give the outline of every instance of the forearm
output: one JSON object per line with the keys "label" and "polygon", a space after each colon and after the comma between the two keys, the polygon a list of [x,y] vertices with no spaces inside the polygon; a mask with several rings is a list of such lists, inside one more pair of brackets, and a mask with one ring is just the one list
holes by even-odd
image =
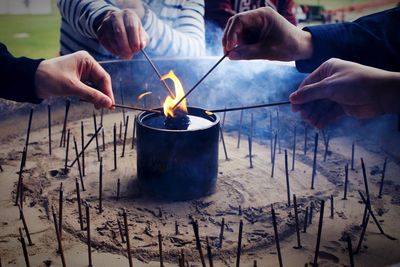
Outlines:
{"label": "forearm", "polygon": [[42,60],[42,59],[37,60],[29,59],[24,57],[16,58],[9,53],[4,45],[0,44],[0,77],[1,81],[0,97],[10,100],[21,102],[41,103],[41,99],[37,97],[35,90],[35,74],[38,67]]}

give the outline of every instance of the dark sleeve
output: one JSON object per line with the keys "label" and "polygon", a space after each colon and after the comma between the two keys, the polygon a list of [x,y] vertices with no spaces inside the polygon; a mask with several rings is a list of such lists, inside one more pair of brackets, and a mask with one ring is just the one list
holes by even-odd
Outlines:
{"label": "dark sleeve", "polygon": [[333,58],[338,58],[359,63],[365,65],[392,71],[400,71],[400,8],[396,8],[363,17],[353,22],[314,26],[304,28],[304,30],[309,31],[312,35],[314,50],[312,58],[305,60],[296,61],[296,65],[299,71],[304,72],[311,72],[328,59]]}
{"label": "dark sleeve", "polygon": [[0,97],[14,101],[23,102],[40,103],[42,100],[37,97],[35,93],[35,84],[34,80],[36,71],[39,65],[42,60],[35,60],[23,57],[17,58],[13,57],[8,51],[5,45],[0,43]]}

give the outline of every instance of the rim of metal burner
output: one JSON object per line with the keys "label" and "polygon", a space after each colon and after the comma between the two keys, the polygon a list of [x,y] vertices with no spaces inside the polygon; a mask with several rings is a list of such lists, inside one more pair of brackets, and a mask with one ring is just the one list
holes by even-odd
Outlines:
{"label": "rim of metal burner", "polygon": [[[202,108],[189,106],[187,107],[188,111],[188,115],[197,116],[208,120],[212,123],[211,124],[204,127],[205,128],[197,129],[175,130],[167,129],[163,129],[149,126],[142,122],[149,118],[159,116],[164,116],[163,113],[163,108],[161,107],[157,108],[153,108],[153,110],[158,110],[162,112],[161,114],[148,111],[144,111],[140,113],[139,112],[137,123],[146,128],[159,131],[172,132],[182,132],[201,131],[206,130],[214,126],[220,122],[220,118],[217,114],[213,113],[214,114],[209,115],[205,112],[208,110]],[[211,118],[212,120],[209,119]]]}

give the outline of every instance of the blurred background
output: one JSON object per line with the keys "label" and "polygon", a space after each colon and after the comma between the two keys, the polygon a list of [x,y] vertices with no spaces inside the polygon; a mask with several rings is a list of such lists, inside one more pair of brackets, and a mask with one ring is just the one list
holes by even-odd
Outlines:
{"label": "blurred background", "polygon": [[[61,20],[57,6],[56,0],[0,0],[0,41],[6,44],[11,52],[17,56],[26,56],[36,58],[50,58],[58,55],[59,47],[59,29]],[[332,23],[346,21],[351,21],[361,16],[397,6],[400,0],[296,0],[295,13],[300,27],[311,24]]]}

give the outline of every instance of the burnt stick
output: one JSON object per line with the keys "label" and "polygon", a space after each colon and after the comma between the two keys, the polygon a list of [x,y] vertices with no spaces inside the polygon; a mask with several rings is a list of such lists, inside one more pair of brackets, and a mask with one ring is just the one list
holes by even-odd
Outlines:
{"label": "burnt stick", "polygon": [[158,233],[158,237],[159,251],[160,267],[164,267],[163,260],[163,255],[162,240],[162,235],[159,229]]}
{"label": "burnt stick", "polygon": [[206,267],[205,261],[201,245],[200,241],[199,232],[199,228],[197,220],[193,222],[192,223],[192,224],[196,239],[196,247],[199,253],[200,258],[202,266],[202,267]]}
{"label": "burnt stick", "polygon": [[328,134],[326,138],[325,147],[324,156],[324,160],[322,161],[326,162],[327,156],[329,152],[329,151],[330,135]]}
{"label": "burnt stick", "polygon": [[134,116],[133,125],[132,140],[131,149],[134,149],[135,143],[136,127],[137,115]]}
{"label": "burnt stick", "polygon": [[67,140],[66,148],[65,153],[65,159],[64,170],[67,171],[68,169],[68,162],[69,152],[70,136],[70,129],[68,129]]}
{"label": "burnt stick", "polygon": [[382,198],[382,194],[384,182],[386,170],[387,160],[389,158],[385,157],[384,164],[383,163],[383,168],[381,176],[380,186],[379,191],[378,198]]}
{"label": "burnt stick", "polygon": [[63,210],[64,194],[63,183],[60,184],[59,195],[59,226],[60,234],[60,238],[62,238],[62,233],[63,219],[62,221],[63,215]]}
{"label": "burnt stick", "polygon": [[272,204],[271,205],[271,211],[273,223],[274,233],[275,240],[278,257],[279,265],[281,267],[283,267],[282,257],[281,252],[279,240],[279,238],[277,224],[275,211]]}
{"label": "burnt stick", "polygon": [[75,182],[76,188],[77,200],[78,208],[79,220],[80,228],[82,231],[84,227],[83,226],[82,210],[81,203],[80,190],[78,180],[79,179],[75,178],[76,179]]}
{"label": "burnt stick", "polygon": [[91,230],[90,223],[90,208],[88,204],[86,203],[85,207],[86,211],[86,221],[87,225],[86,227],[87,233],[87,237],[88,255],[88,266],[91,267],[93,266],[92,263],[91,243],[91,235],[90,228]]}
{"label": "burnt stick", "polygon": [[121,157],[124,157],[125,155],[125,151],[126,143],[127,133],[129,122],[129,115],[127,115],[126,120],[126,122],[124,132],[123,146],[122,153]]}
{"label": "burnt stick", "polygon": [[248,137],[248,142],[249,156],[249,160],[250,166],[248,167],[253,168],[252,157],[252,139],[250,135]]}
{"label": "burnt stick", "polygon": [[242,127],[243,117],[244,111],[242,110],[240,114],[239,127],[238,132],[238,136],[237,147],[239,150],[240,145],[241,133]]}
{"label": "burnt stick", "polygon": [[30,267],[29,255],[27,249],[27,248],[24,237],[23,236],[22,230],[23,229],[19,228],[19,233],[20,237],[19,239],[21,243],[22,248],[25,261],[26,267]]}
{"label": "burnt stick", "polygon": [[240,259],[242,247],[242,241],[243,225],[243,220],[240,220],[239,228],[238,245],[237,250],[236,263],[236,267],[239,267],[240,265]]}
{"label": "burnt stick", "polygon": [[354,140],[352,144],[351,159],[351,170],[354,170],[354,164],[355,148],[355,144]]}
{"label": "burnt stick", "polygon": [[122,244],[123,243],[127,242],[125,240],[123,231],[121,223],[119,219],[117,219],[118,226],[120,234]]}
{"label": "burnt stick", "polygon": [[274,137],[273,153],[272,154],[272,166],[271,177],[274,177],[275,162],[276,156],[276,150],[277,138],[277,134],[275,134]]}
{"label": "burnt stick", "polygon": [[15,204],[13,205],[18,206],[19,196],[21,192],[21,185],[23,177],[23,172],[25,163],[24,163],[26,156],[26,147],[24,147],[21,158],[21,161],[18,175],[19,175],[17,184],[16,193]]}
{"label": "burnt stick", "polygon": [[148,55],[144,49],[141,49],[141,51],[157,75],[159,79],[163,84],[172,98],[175,98],[175,96],[171,89],[170,89],[168,85],[162,78],[162,77],[161,73],[160,73],[155,65]]}
{"label": "burnt stick", "polygon": [[[78,156],[80,157],[88,147],[94,139],[96,134],[97,134],[101,131],[102,127],[101,125],[97,130],[92,136],[86,144],[84,148],[79,154]],[[78,157],[76,158],[75,158],[73,162],[69,165],[69,167],[73,167],[73,166],[77,161]]]}
{"label": "burnt stick", "polygon": [[348,167],[349,167],[347,163],[345,166],[345,175],[344,194],[343,200],[347,200],[347,196],[348,182]]}
{"label": "burnt stick", "polygon": [[288,207],[292,206],[291,205],[290,187],[290,182],[288,166],[288,156],[286,148],[284,151],[285,165],[285,170],[287,193],[287,199]]}
{"label": "burnt stick", "polygon": [[370,195],[369,190],[368,181],[366,173],[366,169],[363,158],[361,158],[362,171],[363,175],[364,184],[365,188],[366,196],[369,202],[370,198]]}
{"label": "burnt stick", "polygon": [[286,105],[290,104],[290,101],[285,101],[281,102],[269,103],[263,104],[259,104],[255,105],[238,107],[222,109],[209,110],[209,112],[215,113],[226,112],[242,110],[253,109],[258,108],[275,106]]}
{"label": "burnt stick", "polygon": [[102,213],[103,211],[103,178],[103,157],[100,158],[99,173],[99,213]]}
{"label": "burnt stick", "polygon": [[280,128],[280,118],[279,107],[278,105],[277,112],[277,126],[278,140],[279,154],[281,154],[281,143]]}
{"label": "burnt stick", "polygon": [[27,223],[25,218],[24,213],[20,206],[18,206],[20,215],[20,217],[22,220],[24,230],[28,241],[28,245],[31,246],[33,246],[34,245],[31,239],[30,233],[28,228]]}
{"label": "burnt stick", "polygon": [[85,176],[85,161],[84,144],[84,125],[82,120],[81,123],[81,141],[82,157],[82,175]]}
{"label": "burnt stick", "polygon": [[29,116],[27,132],[26,137],[25,144],[26,150],[26,154],[28,151],[28,149],[30,136],[32,121],[33,113],[33,109],[31,109],[30,112]]}
{"label": "burnt stick", "polygon": [[119,132],[119,136],[118,140],[121,141],[122,137],[122,127],[123,123],[121,121],[120,123]]}
{"label": "burnt stick", "polygon": [[350,235],[347,236],[348,251],[349,255],[350,267],[354,267],[354,258],[353,254],[352,243]]}
{"label": "burnt stick", "polygon": [[75,152],[78,164],[78,170],[81,184],[82,190],[82,191],[86,191],[85,190],[83,179],[81,168],[81,166],[79,158],[77,145],[75,137],[73,137],[74,145]]}
{"label": "burnt stick", "polygon": [[63,267],[66,267],[66,264],[63,249],[61,238],[59,232],[60,234],[59,228],[57,224],[57,217],[56,212],[54,207],[53,205],[52,210],[53,220],[56,233],[57,240],[58,244],[58,252],[60,253],[62,264]]}
{"label": "burnt stick", "polygon": [[64,119],[63,126],[61,134],[60,145],[59,145],[60,147],[65,146],[65,137],[67,127],[68,113],[69,113],[70,101],[68,100],[66,100],[66,105]]}
{"label": "burnt stick", "polygon": [[113,132],[113,139],[114,155],[114,170],[118,169],[117,168],[117,142],[116,123],[114,123]]}
{"label": "burnt stick", "polygon": [[48,145],[49,151],[49,155],[52,155],[52,149],[51,132],[51,107],[52,106],[48,105],[48,141],[49,139]]}
{"label": "burnt stick", "polygon": [[306,207],[304,219],[304,223],[303,221],[304,224],[303,233],[306,233],[307,232],[307,228],[308,218],[309,207]]}
{"label": "burnt stick", "polygon": [[308,127],[309,126],[305,125],[304,134],[304,155],[308,154],[307,153],[308,143]]}
{"label": "burnt stick", "polygon": [[104,128],[101,130],[102,134],[102,150],[104,153],[105,149],[105,137]]}
{"label": "burnt stick", "polygon": [[315,178],[316,172],[316,163],[318,147],[318,142],[319,136],[317,132],[315,136],[314,147],[314,155],[313,159],[312,176],[311,189],[314,189]]}
{"label": "burnt stick", "polygon": [[127,218],[127,214],[124,208],[123,210],[123,215],[125,231],[125,234],[127,246],[127,250],[129,265],[129,267],[133,267],[133,263],[131,253],[130,241],[129,234],[128,222]]}
{"label": "burnt stick", "polygon": [[173,110],[175,110],[183,100],[187,98],[198,86],[218,65],[229,55],[230,51],[228,51],[228,52],[224,54],[212,68],[196,83],[181,99],[174,105]]}
{"label": "burnt stick", "polygon": [[220,129],[220,136],[221,138],[224,151],[224,153],[226,161],[230,160],[229,159],[228,156],[225,142],[223,134],[223,130],[221,126]]}
{"label": "burnt stick", "polygon": [[322,233],[323,219],[324,213],[325,201],[323,200],[321,200],[319,224],[318,225],[318,230],[316,246],[315,251],[313,265],[314,267],[318,266],[318,259],[320,247],[321,237]]}
{"label": "burnt stick", "polygon": [[207,254],[209,262],[209,266],[211,267],[215,266],[213,264],[213,260],[211,248],[211,245],[210,245],[208,236],[206,236],[206,242],[207,250]]}
{"label": "burnt stick", "polygon": [[224,218],[222,218],[221,223],[219,238],[219,243],[218,245],[221,250],[222,247],[223,240],[224,238],[224,234],[225,222]]}
{"label": "burnt stick", "polygon": [[360,236],[356,250],[354,253],[354,254],[358,254],[359,250],[360,251],[363,239],[364,239],[365,234],[368,224],[370,214],[368,212],[367,214],[364,221],[363,220],[362,229]]}
{"label": "burnt stick", "polygon": [[297,247],[294,248],[302,248],[300,236],[300,229],[298,215],[297,199],[295,194],[293,194],[293,195],[294,213],[296,229],[297,241]]}
{"label": "burnt stick", "polygon": [[93,112],[93,116],[94,130],[96,134],[95,135],[96,147],[97,157],[98,161],[100,161],[100,157],[99,144],[98,139],[97,126],[96,115],[94,111]]}
{"label": "burnt stick", "polygon": [[331,204],[330,208],[330,212],[331,212],[330,216],[333,220],[334,216],[334,199],[333,195],[330,195],[330,204]]}
{"label": "burnt stick", "polygon": [[292,166],[291,171],[294,171],[295,167],[295,162],[296,148],[297,132],[297,126],[295,126],[294,129],[294,137],[293,142],[292,159]]}
{"label": "burnt stick", "polygon": [[121,199],[120,198],[120,178],[118,178],[117,183],[117,200]]}

